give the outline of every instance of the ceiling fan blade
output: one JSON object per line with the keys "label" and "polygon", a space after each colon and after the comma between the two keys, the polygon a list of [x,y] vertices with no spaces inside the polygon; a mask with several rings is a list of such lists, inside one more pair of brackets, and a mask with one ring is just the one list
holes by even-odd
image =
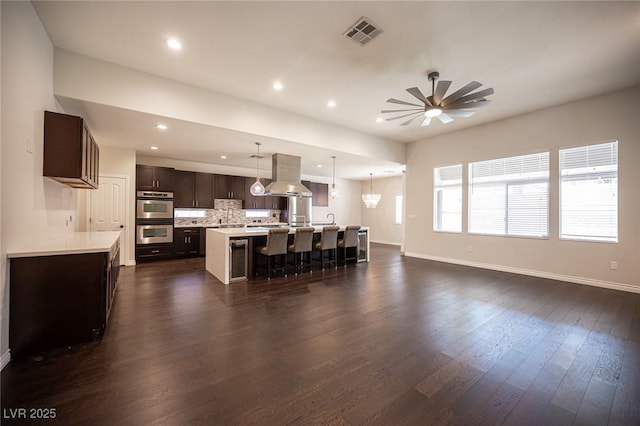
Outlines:
{"label": "ceiling fan blade", "polygon": [[444,106],[452,103],[456,101],[463,96],[482,86],[482,84],[476,81],[472,81],[463,87],[442,100],[441,106]]}
{"label": "ceiling fan blade", "polygon": [[430,125],[432,117],[425,117],[424,121],[422,122],[421,127],[425,127]]}
{"label": "ceiling fan blade", "polygon": [[461,97],[454,102],[443,104],[445,107],[453,104],[457,104],[476,100],[480,100],[490,95],[494,94],[494,88],[489,88],[481,91],[469,94],[465,96]]}
{"label": "ceiling fan blade", "polygon": [[446,124],[451,122],[454,121],[450,116],[443,112],[439,115],[436,117],[444,124]]}
{"label": "ceiling fan blade", "polygon": [[411,94],[415,97],[429,106],[432,106],[431,102],[429,101],[417,87],[414,87],[406,89],[407,92]]}
{"label": "ceiling fan blade", "polygon": [[491,100],[482,99],[481,100],[473,101],[461,102],[457,102],[450,104],[443,108],[444,111],[448,111],[450,109],[466,109],[480,107],[485,106],[491,103]]}
{"label": "ceiling fan blade", "polygon": [[385,119],[387,120],[385,121],[391,121],[406,117],[413,115],[418,115],[423,113],[420,110],[419,112],[415,112],[407,114],[406,114],[399,116]]}
{"label": "ceiling fan blade", "polygon": [[439,105],[442,100],[444,95],[450,86],[452,82],[443,80],[439,81],[436,87],[433,97],[434,105]]}
{"label": "ceiling fan blade", "polygon": [[455,109],[453,110],[445,110],[446,114],[450,116],[457,117],[466,117],[464,118],[470,117],[476,113],[474,111],[470,111],[459,109]]}
{"label": "ceiling fan blade", "polygon": [[422,105],[420,105],[396,99],[391,98],[387,100],[387,102],[405,105],[415,106],[418,107],[422,107]]}
{"label": "ceiling fan blade", "polygon": [[416,111],[424,111],[424,109],[422,108],[416,108],[414,109],[410,109],[392,110],[382,110],[381,113],[389,113],[397,112]]}
{"label": "ceiling fan blade", "polygon": [[422,114],[420,114],[400,124],[400,126],[406,126],[416,119],[417,118],[422,116]]}

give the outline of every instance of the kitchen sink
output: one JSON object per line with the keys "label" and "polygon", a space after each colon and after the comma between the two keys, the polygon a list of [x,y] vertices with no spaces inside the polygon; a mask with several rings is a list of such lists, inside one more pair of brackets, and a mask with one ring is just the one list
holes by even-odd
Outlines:
{"label": "kitchen sink", "polygon": [[244,228],[245,226],[245,224],[241,223],[237,224],[221,224],[220,223],[219,228]]}

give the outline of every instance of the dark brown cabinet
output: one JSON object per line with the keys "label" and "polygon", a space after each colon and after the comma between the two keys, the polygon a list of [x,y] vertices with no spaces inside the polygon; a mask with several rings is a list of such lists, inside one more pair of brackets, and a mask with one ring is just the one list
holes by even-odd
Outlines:
{"label": "dark brown cabinet", "polygon": [[13,258],[10,261],[10,297],[9,344],[12,357],[31,354],[98,339],[102,336],[105,329],[115,293],[119,270],[119,245],[117,241],[109,252]]}
{"label": "dark brown cabinet", "polygon": [[45,111],[44,120],[44,140],[43,175],[66,185],[76,188],[85,188],[94,189],[98,187],[99,165],[99,148],[87,126],[85,121],[80,117],[53,112]]}
{"label": "dark brown cabinet", "polygon": [[174,207],[179,208],[214,208],[214,175],[212,174],[183,171],[176,171],[174,175],[175,179]]}
{"label": "dark brown cabinet", "polygon": [[187,228],[178,228],[174,229],[174,252],[177,257],[196,256],[200,255],[200,242],[201,228],[197,227],[191,227]]}
{"label": "dark brown cabinet", "polygon": [[309,182],[308,188],[313,192],[312,199],[312,205],[315,206],[324,206],[324,207],[328,206],[328,184],[322,183],[313,182]]}
{"label": "dark brown cabinet", "polygon": [[245,183],[245,177],[241,176],[220,175],[216,174],[214,177],[214,197],[220,199],[237,199],[242,200],[244,199]]}
{"label": "dark brown cabinet", "polygon": [[141,165],[136,165],[136,189],[141,190],[173,191],[175,179],[174,175],[175,171],[173,168],[160,167]]}

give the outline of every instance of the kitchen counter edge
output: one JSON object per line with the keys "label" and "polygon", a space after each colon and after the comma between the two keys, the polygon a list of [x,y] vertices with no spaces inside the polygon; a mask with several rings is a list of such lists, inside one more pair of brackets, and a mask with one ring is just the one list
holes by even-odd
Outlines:
{"label": "kitchen counter edge", "polygon": [[120,237],[122,231],[105,231],[101,232],[76,232],[55,238],[48,241],[22,248],[8,251],[6,257],[11,258],[36,257],[45,256],[109,252]]}

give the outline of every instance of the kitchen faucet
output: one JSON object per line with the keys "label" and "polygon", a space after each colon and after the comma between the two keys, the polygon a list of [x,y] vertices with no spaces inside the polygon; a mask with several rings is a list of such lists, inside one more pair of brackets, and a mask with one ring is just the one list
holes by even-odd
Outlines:
{"label": "kitchen faucet", "polygon": [[335,214],[333,213],[328,213],[326,217],[329,218],[329,216],[332,216],[332,221],[331,225],[335,225],[336,224],[335,219]]}
{"label": "kitchen faucet", "polygon": [[227,224],[231,223],[229,221],[229,217],[231,210],[230,208],[227,208],[226,217],[226,222]]}

